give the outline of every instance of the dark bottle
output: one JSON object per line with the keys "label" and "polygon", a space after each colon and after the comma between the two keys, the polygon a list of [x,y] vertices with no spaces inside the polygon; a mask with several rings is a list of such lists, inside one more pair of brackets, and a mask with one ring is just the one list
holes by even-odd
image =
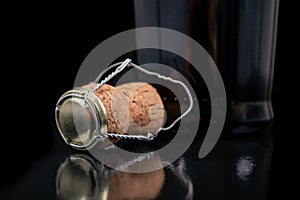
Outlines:
{"label": "dark bottle", "polygon": [[[226,124],[230,127],[238,131],[248,129],[239,129],[238,127],[251,127],[258,124],[272,120],[273,114],[271,99],[277,23],[278,8],[279,0],[169,0],[148,1],[146,0],[135,0],[135,11],[136,27],[142,27],[151,26],[169,28],[183,33],[191,37],[204,47],[214,60],[220,71],[226,88],[228,107]],[[210,106],[201,85],[198,81],[202,77],[197,77],[189,64],[171,53],[162,51],[158,51],[151,54],[138,54],[139,62],[143,62],[152,61],[162,63],[173,67],[177,69],[190,79],[200,95],[198,100],[202,109]],[[207,114],[207,119],[209,119],[209,111]]]}

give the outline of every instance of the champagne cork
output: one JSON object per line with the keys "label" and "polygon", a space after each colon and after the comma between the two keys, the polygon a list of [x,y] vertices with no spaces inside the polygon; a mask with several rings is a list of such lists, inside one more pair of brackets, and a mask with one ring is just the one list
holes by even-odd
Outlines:
{"label": "champagne cork", "polygon": [[[80,87],[76,87],[64,93],[59,99],[55,108],[55,119],[58,130],[66,144],[78,150],[86,150],[94,147],[99,141],[104,143],[98,147],[106,146],[109,138],[114,143],[121,139],[131,140],[132,139],[149,141],[156,137],[158,132],[162,130],[168,130],[173,127],[176,123],[190,111],[193,105],[192,97],[187,87],[181,81],[175,80],[170,77],[163,76],[158,73],[149,71],[131,62],[130,58],[124,61],[110,66],[96,77],[95,81],[101,84],[91,84]],[[177,83],[183,86],[187,93],[190,101],[190,105],[186,112],[179,117],[175,119],[173,123],[167,127],[162,128],[165,120],[165,110],[160,96],[154,87],[147,83],[143,82],[136,82],[126,83],[115,87],[107,84],[102,84],[107,82],[127,67],[133,67],[146,74],[154,76],[161,79],[169,80],[170,82]],[[104,79],[100,82],[101,78],[103,74],[107,73],[109,69],[118,66],[115,71],[111,73]]]}
{"label": "champagne cork", "polygon": [[[148,83],[138,82],[131,82],[114,87],[106,83],[91,93],[86,93],[96,88],[95,84],[88,85],[68,91],[62,95],[58,102],[56,109],[56,122],[60,132],[65,142],[75,148],[80,149],[91,148],[96,142],[95,138],[100,138],[103,143],[102,147],[107,146],[110,142],[102,136],[108,133],[135,135],[142,135],[147,137],[150,132],[154,137],[163,125],[164,119],[164,107],[161,99],[155,88]],[[109,137],[111,142],[115,143],[120,139]]]}

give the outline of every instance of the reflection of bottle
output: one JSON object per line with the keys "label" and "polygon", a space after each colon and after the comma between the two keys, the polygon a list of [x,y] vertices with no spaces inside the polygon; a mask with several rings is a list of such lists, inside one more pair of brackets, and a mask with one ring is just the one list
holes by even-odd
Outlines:
{"label": "reflection of bottle", "polygon": [[[173,29],[181,32],[190,36],[206,49],[217,65],[222,75],[226,89],[228,101],[228,120],[230,126],[243,125],[245,124],[250,125],[271,120],[273,116],[272,108],[270,100],[271,96],[275,46],[278,5],[279,0],[224,0],[220,1],[214,0],[159,0],[157,1],[135,0],[136,27],[155,26]],[[193,73],[192,67],[176,55],[171,54],[170,52],[156,51],[156,53],[148,54],[138,53],[139,62],[159,62],[174,67],[180,71],[192,81],[195,88],[199,90],[199,103],[210,107],[207,96],[202,96],[204,91],[201,81],[201,77],[197,73]],[[209,113],[204,117],[209,119]]]}
{"label": "reflection of bottle", "polygon": [[195,193],[195,199],[211,200],[212,199],[243,199],[247,200],[262,199],[274,199],[267,196],[270,194],[270,185],[273,178],[272,174],[273,164],[273,150],[272,129],[270,127],[260,129],[257,133],[258,137],[254,137],[235,140],[230,139],[226,140],[221,140],[211,153],[204,159],[199,159],[197,160],[189,157],[195,150],[195,158],[196,156],[197,150],[191,149],[192,152],[189,153],[186,160],[190,177],[196,177],[193,182],[194,186],[199,189]]}

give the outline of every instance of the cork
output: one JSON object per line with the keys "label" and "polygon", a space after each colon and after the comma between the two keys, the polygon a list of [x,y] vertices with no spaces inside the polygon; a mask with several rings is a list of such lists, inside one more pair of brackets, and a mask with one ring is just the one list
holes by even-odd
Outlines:
{"label": "cork", "polygon": [[108,123],[108,132],[111,132],[119,134],[124,134],[125,132],[120,129],[117,125],[113,115],[112,112],[112,103],[111,105],[112,97],[113,93],[115,89],[114,87],[107,84],[102,85],[99,89],[95,91],[96,96],[98,97],[104,106],[106,111]]}
{"label": "cork", "polygon": [[[164,108],[163,103],[160,96],[154,87],[147,83],[139,82],[131,82],[114,87],[110,85],[106,84],[103,85],[95,91],[95,95],[97,96],[104,106],[106,111],[108,124],[108,132],[113,133],[122,134],[126,134],[145,135],[148,133],[156,134],[157,130],[163,125],[164,119]],[[118,141],[118,139],[112,139],[111,141],[114,143]],[[85,87],[90,89],[91,85]]]}

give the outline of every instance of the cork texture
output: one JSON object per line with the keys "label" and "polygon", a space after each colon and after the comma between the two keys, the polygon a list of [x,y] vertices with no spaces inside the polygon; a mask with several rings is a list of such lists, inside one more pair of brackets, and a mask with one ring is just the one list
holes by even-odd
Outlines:
{"label": "cork texture", "polygon": [[164,109],[162,101],[159,95],[154,87],[147,83],[137,82],[133,82],[131,83],[127,83],[116,87],[113,94],[112,105],[112,114],[116,120],[118,127],[122,130],[128,134],[146,134],[149,132],[155,134],[162,125],[164,121]]}
{"label": "cork texture", "polygon": [[108,132],[111,132],[119,134],[124,134],[124,130],[123,132],[117,125],[116,121],[113,116],[111,110],[112,110],[111,105],[112,107],[111,101],[112,103],[112,96],[115,89],[114,87],[107,84],[105,84],[99,88],[95,93],[96,95],[100,100],[104,106],[106,110],[107,117],[108,123]]}
{"label": "cork texture", "polygon": [[[164,107],[161,99],[159,95],[154,87],[147,83],[139,82],[131,82],[114,87],[110,85],[106,84],[103,85],[95,91],[95,95],[99,98],[105,108],[107,116],[108,124],[108,132],[112,133],[123,134],[139,134],[141,135],[149,133],[155,134],[160,127],[162,127],[164,120]],[[83,88],[91,89],[96,85],[88,85]],[[118,139],[109,139],[114,143],[118,141]]]}

